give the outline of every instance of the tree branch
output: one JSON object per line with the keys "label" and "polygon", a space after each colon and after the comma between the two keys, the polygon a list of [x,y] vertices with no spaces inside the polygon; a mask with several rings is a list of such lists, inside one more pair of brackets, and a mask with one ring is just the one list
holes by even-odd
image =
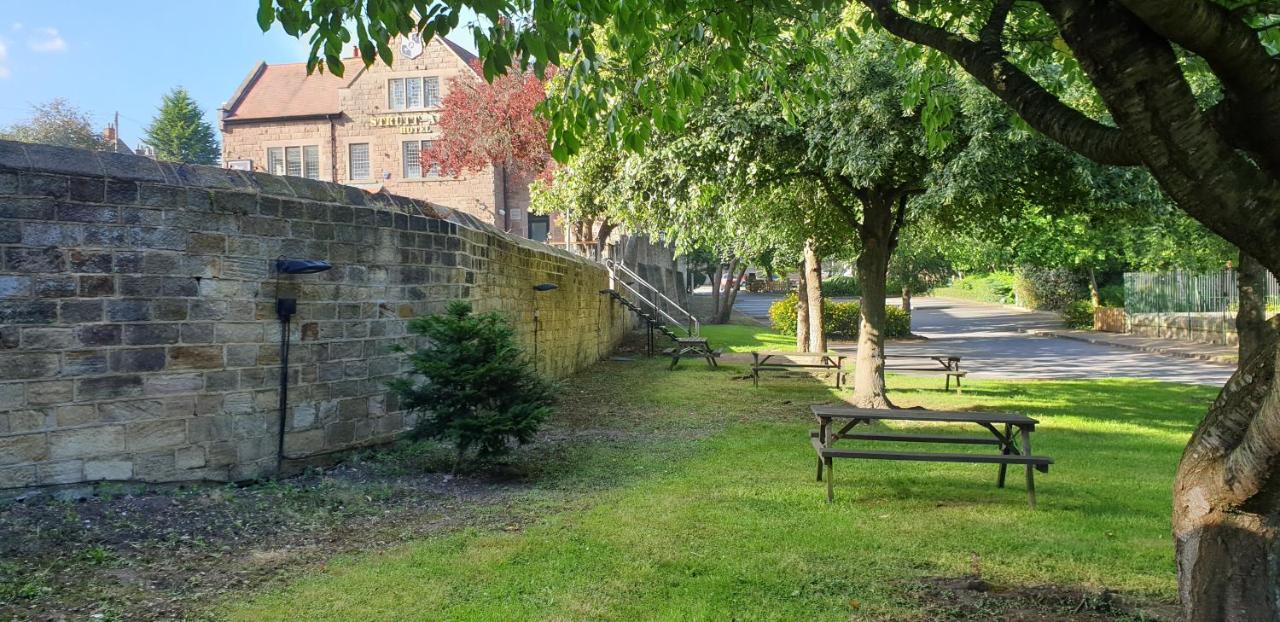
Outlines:
{"label": "tree branch", "polygon": [[1014,4],[1014,0],[996,0],[986,23],[979,33],[979,42],[993,49],[999,50],[1003,48],[1001,40],[1007,21],[1008,15]]}
{"label": "tree branch", "polygon": [[910,193],[904,191],[899,197],[899,203],[894,222],[891,229],[889,240],[889,254],[891,258],[897,247],[901,230],[904,225],[908,202],[910,197]]}
{"label": "tree branch", "polygon": [[967,72],[1008,105],[1031,126],[1057,142],[1098,163],[1114,165],[1139,165],[1142,160],[1118,128],[1105,125],[1068,106],[1012,63],[1000,52],[937,27],[905,17],[894,10],[892,0],[859,0],[872,11],[878,23],[895,36],[935,49],[955,60]]}
{"label": "tree branch", "polygon": [[[1280,63],[1272,58],[1249,24],[1222,5],[1205,0],[1116,0],[1158,34],[1204,58],[1219,77],[1228,92],[1237,91],[1241,98],[1266,98],[1270,100],[1280,99]],[[1279,103],[1268,102],[1270,107]]]}

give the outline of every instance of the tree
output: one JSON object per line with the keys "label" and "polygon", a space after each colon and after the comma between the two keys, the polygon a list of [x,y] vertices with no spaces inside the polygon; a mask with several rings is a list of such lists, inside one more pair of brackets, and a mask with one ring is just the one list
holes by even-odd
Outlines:
{"label": "tree", "polygon": [[[576,153],[567,163],[554,169],[550,174],[534,182],[531,188],[530,210],[542,214],[557,213],[576,226],[575,239],[591,242],[595,256],[601,256],[610,236],[619,223],[627,219],[627,210],[617,186],[620,161],[617,153],[606,147],[602,138],[596,138],[594,143]],[[592,223],[599,223],[595,231],[589,230]]]}
{"label": "tree", "polygon": [[501,168],[508,182],[528,183],[546,172],[551,160],[547,137],[547,122],[535,111],[545,98],[543,82],[531,72],[512,70],[488,82],[474,80],[469,76],[451,79],[448,95],[442,100],[439,124],[441,138],[422,154],[424,166],[435,164],[445,173],[456,176],[465,171],[478,171],[490,166]]}
{"label": "tree", "polygon": [[408,353],[414,376],[393,380],[389,386],[400,398],[404,407],[419,416],[415,434],[420,437],[446,440],[453,443],[456,451],[454,470],[472,453],[481,460],[506,454],[513,443],[524,444],[532,441],[542,422],[550,415],[551,387],[534,372],[531,364],[516,344],[513,331],[506,319],[495,312],[475,314],[467,301],[452,301],[444,314],[419,317],[409,323],[410,332],[426,339],[428,346]]}
{"label": "tree", "polygon": [[163,97],[158,113],[146,131],[145,142],[155,149],[157,159],[194,164],[214,165],[219,161],[220,152],[213,127],[205,120],[203,111],[184,88],[177,87]]}
{"label": "tree", "polygon": [[0,130],[0,139],[86,149],[99,149],[104,145],[100,134],[96,132],[88,115],[63,98],[56,98],[45,103],[32,106],[32,117],[27,120]]}
{"label": "tree", "polygon": [[[903,3],[893,0],[857,0],[866,10],[858,19],[923,46],[913,51],[933,66],[940,57],[953,60],[1036,130],[1067,148],[1101,164],[1145,167],[1177,206],[1274,273],[1280,273],[1280,63],[1272,54],[1280,35],[1274,25],[1280,5],[1266,0],[943,0]],[[809,43],[834,30],[838,41],[858,36],[858,28],[839,25],[838,2],[754,2],[745,11],[735,0],[692,0],[680,3],[586,3],[552,0],[511,20],[500,19],[505,3],[458,2],[409,17],[416,0],[324,2],[325,11],[307,12],[305,0],[260,0],[259,23],[266,30],[277,19],[294,35],[312,31],[312,60],[340,68],[346,20],[355,20],[364,60],[390,60],[385,41],[395,34],[426,29],[442,34],[457,25],[463,6],[476,8],[493,23],[476,38],[489,76],[514,57],[539,67],[571,57],[565,69],[575,80],[550,112],[553,153],[572,151],[574,135],[600,119],[628,145],[641,145],[656,128],[679,127],[684,113],[700,104],[709,80],[727,80],[737,86],[764,82],[791,102],[814,95],[802,86],[789,90],[797,66],[831,64]],[[1280,365],[1280,344],[1270,337],[1230,380],[1191,440],[1178,470],[1173,510],[1180,594],[1190,620],[1280,619],[1280,519]],[[611,106],[614,95],[634,89],[651,103],[641,112],[617,117]],[[627,62],[606,72],[599,64],[597,31]],[[944,131],[945,96],[921,118],[932,136]],[[689,60],[671,65],[664,81],[651,81],[643,67],[678,54]],[[767,59],[763,73],[745,70],[748,57]]]}

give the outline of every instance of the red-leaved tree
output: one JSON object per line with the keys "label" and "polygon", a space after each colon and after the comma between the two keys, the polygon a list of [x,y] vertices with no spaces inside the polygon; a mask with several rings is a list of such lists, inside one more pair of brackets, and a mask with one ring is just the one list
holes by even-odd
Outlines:
{"label": "red-leaved tree", "polygon": [[[531,72],[522,72],[513,69],[504,75],[496,76],[492,83],[464,78],[451,79],[448,95],[443,99],[439,125],[442,137],[422,153],[423,169],[436,164],[443,174],[458,176],[465,172],[482,170],[487,166],[504,167],[510,181],[527,182],[547,173],[552,162],[547,138],[548,122],[535,112],[535,107],[545,99],[544,84]],[[472,63],[477,74],[481,74],[479,60]]]}

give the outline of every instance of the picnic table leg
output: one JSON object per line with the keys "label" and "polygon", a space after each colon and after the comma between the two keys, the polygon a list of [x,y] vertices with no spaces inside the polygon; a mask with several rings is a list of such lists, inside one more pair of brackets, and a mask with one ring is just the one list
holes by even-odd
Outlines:
{"label": "picnic table leg", "polygon": [[[1034,466],[1029,463],[1025,466],[1026,472],[1026,484],[1030,508],[1034,510],[1036,506],[1036,502],[1034,484]],[[1020,427],[1022,444],[1021,448],[1024,456],[1031,456],[1030,431],[1027,427]]]}
{"label": "picnic table leg", "polygon": [[825,457],[823,460],[825,464],[826,471],[827,499],[828,503],[833,503],[833,461],[831,457]]}
{"label": "picnic table leg", "polygon": [[753,386],[758,388],[759,376],[759,353],[754,351],[752,353],[753,360],[752,371]]}
{"label": "picnic table leg", "polygon": [[[1011,424],[1005,424],[1003,434],[1002,455],[1009,455],[1010,451],[1009,447],[1012,440],[1012,428]],[[1004,488],[1006,479],[1007,464],[1003,463],[999,465],[998,482],[998,488]]]}
{"label": "picnic table leg", "polygon": [[714,353],[708,344],[705,349],[706,358],[711,368],[716,369],[718,368],[718,363],[714,354]]}
{"label": "picnic table leg", "polygon": [[[821,446],[825,447],[827,443],[828,428],[830,424],[830,420],[825,420],[819,419],[819,442]],[[816,481],[822,481],[824,464],[820,452],[817,457],[817,470]]]}
{"label": "picnic table leg", "polygon": [[677,366],[679,362],[681,355],[681,350],[678,345],[672,349],[672,361],[670,365],[669,370],[674,370]]}

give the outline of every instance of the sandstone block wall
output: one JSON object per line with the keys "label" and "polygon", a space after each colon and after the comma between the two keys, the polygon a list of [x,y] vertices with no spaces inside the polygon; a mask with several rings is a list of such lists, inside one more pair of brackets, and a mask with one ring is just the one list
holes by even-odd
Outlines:
{"label": "sandstone block wall", "polygon": [[[386,441],[413,424],[383,383],[405,369],[392,345],[413,345],[405,320],[442,309],[449,299],[470,299],[478,310],[499,310],[513,320],[527,348],[532,350],[535,309],[540,317],[539,369],[554,376],[568,375],[604,357],[632,324],[632,318],[597,292],[608,285],[607,272],[596,263],[501,232],[466,215],[408,199],[323,182],[214,168],[159,163],[147,158],[0,142],[0,489],[104,480],[166,481],[247,479],[268,473],[276,466],[281,328],[275,312],[276,293],[299,299],[292,325],[286,455],[302,456]],[[272,266],[279,256],[329,260],[334,269],[314,275],[277,275]],[[557,283],[555,291],[534,293],[534,283]]]}

